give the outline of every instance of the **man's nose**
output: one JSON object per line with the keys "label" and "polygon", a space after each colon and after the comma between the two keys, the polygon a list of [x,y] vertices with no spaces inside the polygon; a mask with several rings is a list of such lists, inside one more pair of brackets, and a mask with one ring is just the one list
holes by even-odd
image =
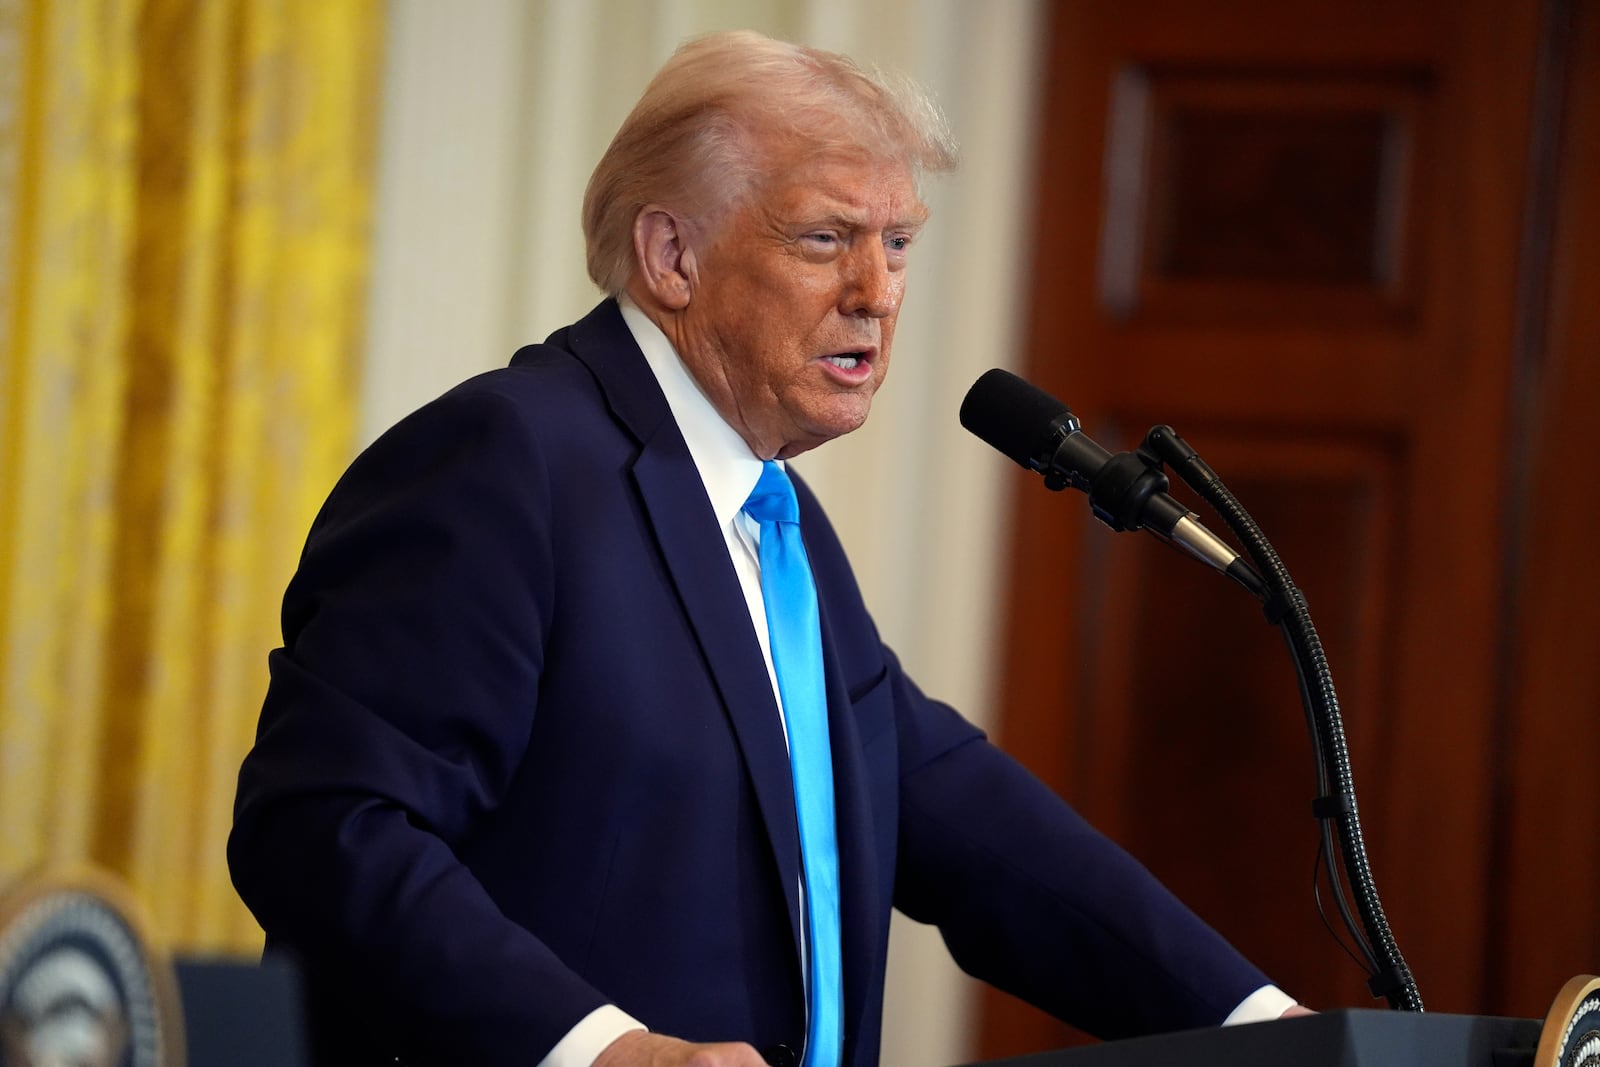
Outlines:
{"label": "man's nose", "polygon": [[890,271],[885,249],[878,241],[864,241],[853,252],[841,310],[848,315],[872,318],[884,318],[896,313],[903,296],[903,273]]}

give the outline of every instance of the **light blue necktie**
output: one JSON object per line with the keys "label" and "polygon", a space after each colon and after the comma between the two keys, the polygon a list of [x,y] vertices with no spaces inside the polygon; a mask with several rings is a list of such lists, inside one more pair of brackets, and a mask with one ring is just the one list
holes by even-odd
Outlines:
{"label": "light blue necktie", "polygon": [[787,727],[803,865],[809,938],[808,977],[808,1030],[803,1067],[838,1067],[842,1053],[842,975],[838,860],[833,779],[817,597],[798,522],[798,504],[788,477],[775,461],[766,461],[760,479],[742,509],[760,524],[759,563],[771,651]]}

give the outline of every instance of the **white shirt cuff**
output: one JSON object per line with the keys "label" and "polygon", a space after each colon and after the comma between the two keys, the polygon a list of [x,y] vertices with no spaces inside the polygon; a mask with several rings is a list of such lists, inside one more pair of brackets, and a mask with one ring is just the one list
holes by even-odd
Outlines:
{"label": "white shirt cuff", "polygon": [[1223,1027],[1278,1019],[1286,1009],[1298,1003],[1274,985],[1266,985],[1251,994],[1233,1010],[1223,1022]]}
{"label": "white shirt cuff", "polygon": [[590,1067],[603,1051],[616,1039],[626,1033],[647,1028],[614,1005],[606,1004],[592,1011],[563,1036],[537,1067]]}

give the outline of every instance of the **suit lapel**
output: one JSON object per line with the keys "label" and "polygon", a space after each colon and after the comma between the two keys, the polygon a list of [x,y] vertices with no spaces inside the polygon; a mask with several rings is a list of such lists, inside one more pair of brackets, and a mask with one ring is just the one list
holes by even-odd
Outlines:
{"label": "suit lapel", "polygon": [[789,758],[773,693],[743,595],[694,462],[649,368],[613,302],[608,301],[570,329],[566,341],[599,381],[615,416],[640,440],[641,449],[632,470],[646,513],[679,598],[724,705],[743,755],[785,894],[795,952],[800,953],[799,844]]}
{"label": "suit lapel", "polygon": [[850,1043],[859,1032],[868,994],[885,964],[877,958],[882,911],[876,874],[882,859],[874,854],[874,823],[860,741],[846,682],[839,671],[840,659],[829,618],[827,590],[818,588],[829,715],[830,743],[833,765],[840,875],[840,895],[846,1053],[844,1062],[851,1062]]}

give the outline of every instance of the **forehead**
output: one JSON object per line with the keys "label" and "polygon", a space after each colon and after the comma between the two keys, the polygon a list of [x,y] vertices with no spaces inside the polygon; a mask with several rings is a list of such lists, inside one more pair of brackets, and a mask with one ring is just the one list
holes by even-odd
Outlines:
{"label": "forehead", "polygon": [[866,227],[919,226],[929,213],[918,195],[914,175],[906,162],[871,154],[834,151],[820,153],[800,151],[774,154],[772,167],[754,191],[757,209],[789,221],[802,222],[816,218],[840,218]]}

